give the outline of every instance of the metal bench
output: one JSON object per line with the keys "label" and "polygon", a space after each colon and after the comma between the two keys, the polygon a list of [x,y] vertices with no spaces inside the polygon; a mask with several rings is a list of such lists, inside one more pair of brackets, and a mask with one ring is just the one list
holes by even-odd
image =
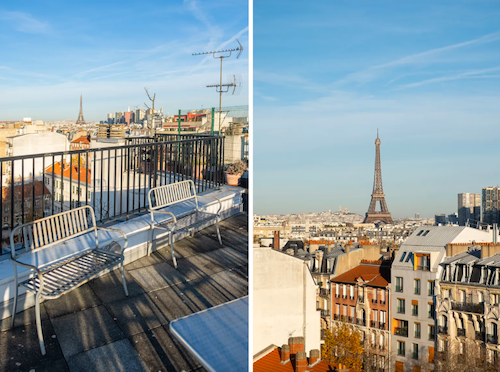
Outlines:
{"label": "metal bench", "polygon": [[[12,261],[14,265],[15,290],[12,316],[11,321],[11,329],[14,325],[19,285],[35,293],[35,311],[38,336],[42,355],[46,354],[41,325],[40,312],[40,302],[42,298],[49,299],[55,299],[95,278],[103,271],[121,264],[121,268],[125,293],[128,297],[128,291],[124,273],[124,257],[123,252],[127,245],[127,237],[121,230],[97,227],[93,210],[89,205],[78,208],[18,226],[12,232],[10,237]],[[124,243],[118,254],[112,250],[99,247],[97,230],[121,233],[124,239]],[[67,240],[89,234],[89,246],[82,250],[78,246],[68,247]],[[25,267],[31,270],[29,278],[19,283],[17,266]],[[16,236],[26,252],[16,255],[15,240]],[[92,231],[94,236],[92,240]]]}
{"label": "metal bench", "polygon": [[[149,191],[148,196],[151,219],[151,231],[150,246],[152,247],[155,228],[165,230],[169,232],[170,243],[174,267],[177,268],[177,262],[175,256],[173,241],[173,233],[189,232],[193,236],[195,228],[215,220],[218,238],[220,246],[222,242],[219,229],[220,213],[222,207],[221,202],[218,198],[211,196],[197,195],[195,185],[192,180],[187,180],[154,188]],[[201,210],[198,203],[198,198],[209,198],[217,200],[219,204],[219,208],[217,213],[211,213]],[[171,211],[165,209],[174,205],[194,199],[194,204],[191,210],[176,217]],[[155,221],[155,214],[169,214],[173,219]],[[152,251],[149,248],[148,255]]]}

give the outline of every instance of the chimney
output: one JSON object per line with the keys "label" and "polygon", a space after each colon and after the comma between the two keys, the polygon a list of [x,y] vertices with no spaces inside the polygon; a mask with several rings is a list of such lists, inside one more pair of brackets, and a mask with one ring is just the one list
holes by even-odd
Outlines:
{"label": "chimney", "polygon": [[304,372],[309,371],[308,366],[307,359],[305,351],[299,351],[296,353],[295,362],[295,372]]}
{"label": "chimney", "polygon": [[314,349],[310,351],[309,366],[310,368],[320,362],[320,352],[318,349]]}
{"label": "chimney", "polygon": [[280,360],[281,358],[281,364],[285,364],[290,361],[290,346],[285,344],[284,344],[281,349]]}
{"label": "chimney", "polygon": [[274,231],[273,248],[273,249],[278,250],[280,250],[280,232],[278,231]]}
{"label": "chimney", "polygon": [[293,355],[300,351],[304,351],[304,337],[290,337],[288,341],[288,343],[290,347],[290,355]]}
{"label": "chimney", "polygon": [[495,222],[493,225],[493,244],[497,244],[498,233],[497,229],[497,225]]}

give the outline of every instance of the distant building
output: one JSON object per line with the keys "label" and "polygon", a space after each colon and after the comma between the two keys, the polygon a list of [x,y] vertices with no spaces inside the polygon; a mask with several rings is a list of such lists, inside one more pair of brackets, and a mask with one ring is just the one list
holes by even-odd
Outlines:
{"label": "distant building", "polygon": [[114,124],[115,122],[115,114],[113,113],[108,113],[107,118],[107,123],[110,124]]}
{"label": "distant building", "polygon": [[500,210],[499,187],[488,187],[482,189],[482,222],[489,225],[500,222],[500,217],[499,212]]}
{"label": "distant building", "polygon": [[130,112],[124,112],[124,121],[126,125],[130,125],[130,124],[132,121],[132,113]]}
{"label": "distant building", "polygon": [[467,223],[472,226],[476,226],[477,222],[481,221],[481,195],[473,193],[458,193],[458,224],[461,226],[466,226]]}
{"label": "distant building", "polygon": [[435,226],[439,226],[439,225],[443,226],[447,224],[447,219],[445,214],[437,214],[439,215],[435,215]]}
{"label": "distant building", "polygon": [[458,225],[458,215],[455,213],[454,213],[447,216],[447,220],[448,224],[457,225]]}
{"label": "distant building", "polygon": [[420,214],[419,213],[415,213],[415,217],[416,219],[420,219]]}

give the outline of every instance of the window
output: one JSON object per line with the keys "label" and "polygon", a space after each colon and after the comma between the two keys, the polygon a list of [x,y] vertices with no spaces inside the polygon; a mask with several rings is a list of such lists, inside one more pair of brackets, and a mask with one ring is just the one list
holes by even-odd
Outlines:
{"label": "window", "polygon": [[420,281],[419,279],[415,279],[414,282],[414,294],[419,295],[420,295]]}
{"label": "window", "polygon": [[374,298],[372,300],[373,303],[377,303],[378,296],[378,292],[377,288],[374,288],[373,293],[374,291]]}
{"label": "window", "polygon": [[384,304],[386,303],[386,290],[382,289],[381,292],[381,303]]}
{"label": "window", "polygon": [[403,299],[397,299],[397,312],[400,313],[405,313],[405,300]]}
{"label": "window", "polygon": [[348,315],[348,307],[347,305],[343,305],[343,314],[346,318]]}
{"label": "window", "polygon": [[413,343],[412,348],[413,348],[412,353],[413,360],[414,359],[418,360],[418,344]]}
{"label": "window", "polygon": [[350,288],[350,299],[353,300],[354,298],[354,289],[355,289],[353,285],[351,285]]}
{"label": "window", "polygon": [[397,361],[395,363],[395,372],[404,372],[404,366],[403,362]]}
{"label": "window", "polygon": [[340,315],[340,304],[336,304],[336,314],[339,315]]}
{"label": "window", "polygon": [[418,303],[416,304],[412,303],[412,315],[414,316],[418,316]]}
{"label": "window", "polygon": [[428,318],[430,318],[434,319],[434,312],[435,314],[434,304],[432,303],[428,303]]}
{"label": "window", "polygon": [[416,254],[416,269],[418,270],[429,271],[430,269],[430,254]]}
{"label": "window", "polygon": [[428,328],[428,339],[430,340],[434,340],[435,338],[435,330],[433,325],[429,325]]}
{"label": "window", "polygon": [[413,253],[409,253],[405,261],[405,262],[409,262],[412,257],[413,257]]}
{"label": "window", "polygon": [[377,327],[376,321],[377,323],[378,319],[378,310],[373,310],[373,319],[375,323],[374,326]]}
{"label": "window", "polygon": [[424,230],[420,230],[418,234],[416,235],[418,236],[423,235],[421,234],[425,231]]}
{"label": "window", "polygon": [[336,284],[336,296],[337,298],[340,297],[340,286],[337,282]]}
{"label": "window", "polygon": [[421,324],[419,323],[414,323],[414,337],[416,338],[420,338],[421,336]]}
{"label": "window", "polygon": [[399,341],[397,341],[398,346],[397,348],[398,352],[397,350],[398,355],[403,356],[405,356],[405,342]]}
{"label": "window", "polygon": [[428,358],[429,363],[434,363],[434,347],[428,347],[428,348],[429,360]]}
{"label": "window", "polygon": [[355,319],[355,306],[351,306],[351,316],[353,319],[354,321]]}
{"label": "window", "polygon": [[430,232],[430,231],[431,230],[426,230],[424,234],[422,235],[425,236]]}
{"label": "window", "polygon": [[435,284],[435,282],[433,281],[428,281],[428,296],[434,296]]}
{"label": "window", "polygon": [[403,252],[401,257],[400,262],[403,262],[406,255],[406,252]]}
{"label": "window", "polygon": [[385,325],[386,321],[386,311],[380,311],[380,323]]}
{"label": "window", "polygon": [[343,298],[346,299],[347,297],[347,287],[344,283],[343,285]]}
{"label": "window", "polygon": [[396,292],[403,292],[403,278],[401,277],[396,277]]}
{"label": "window", "polygon": [[492,295],[493,299],[493,303],[494,305],[498,305],[500,303],[499,299],[500,301],[500,295],[498,294],[494,294]]}

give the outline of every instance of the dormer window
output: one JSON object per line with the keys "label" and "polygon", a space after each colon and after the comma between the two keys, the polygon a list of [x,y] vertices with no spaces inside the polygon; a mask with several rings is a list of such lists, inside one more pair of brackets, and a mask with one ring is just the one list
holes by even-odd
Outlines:
{"label": "dormer window", "polygon": [[422,235],[425,236],[430,232],[430,231],[431,230],[426,230],[424,234]]}
{"label": "dormer window", "polygon": [[423,235],[421,234],[425,231],[423,230],[419,231],[420,232],[416,235],[418,236]]}

